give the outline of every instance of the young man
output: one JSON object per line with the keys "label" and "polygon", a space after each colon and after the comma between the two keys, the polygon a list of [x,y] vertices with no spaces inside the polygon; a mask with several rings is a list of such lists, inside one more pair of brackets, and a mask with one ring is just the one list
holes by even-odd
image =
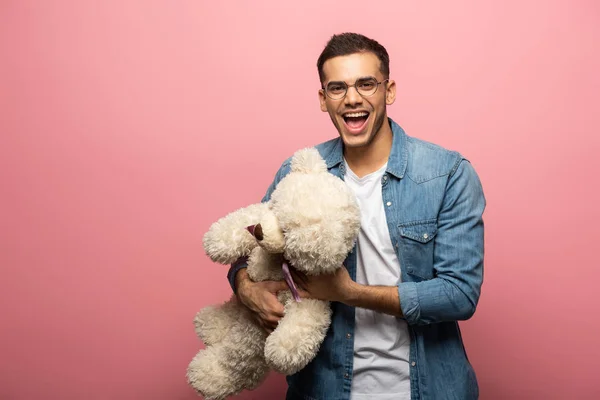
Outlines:
{"label": "young man", "polygon": [[[395,101],[396,83],[389,78],[389,58],[386,49],[375,41],[358,34],[344,33],[331,38],[317,61],[321,87],[319,91],[321,110],[328,113],[339,134],[337,138],[316,146],[327,163],[329,172],[342,178],[355,193],[361,209],[361,230],[355,248],[336,274],[314,278],[294,272],[295,280],[302,289],[302,296],[332,301],[332,324],[316,358],[303,370],[288,378],[287,400],[312,399],[323,400],[478,399],[478,387],[474,371],[467,358],[457,321],[469,319],[476,310],[483,278],[484,232],[482,216],[485,206],[485,199],[479,179],[470,163],[459,154],[406,135],[402,128],[387,116],[386,107]],[[241,302],[256,313],[257,320],[268,330],[274,329],[284,309],[274,295],[287,286],[282,282],[253,282],[248,279],[244,262],[232,265],[228,277]],[[289,160],[283,163],[262,201],[267,201],[277,184],[289,171]]]}

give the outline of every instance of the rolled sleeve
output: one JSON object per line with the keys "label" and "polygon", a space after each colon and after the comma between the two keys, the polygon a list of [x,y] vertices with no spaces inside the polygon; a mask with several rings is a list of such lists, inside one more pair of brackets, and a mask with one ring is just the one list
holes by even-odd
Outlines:
{"label": "rolled sleeve", "polygon": [[227,277],[233,292],[237,294],[235,283],[237,272],[242,269],[247,267],[247,265],[248,257],[241,257],[232,264],[228,272]]}
{"label": "rolled sleeve", "polygon": [[412,325],[417,324],[420,319],[420,314],[419,299],[415,282],[406,282],[398,285],[398,290],[400,302],[401,309],[404,317],[408,323]]}
{"label": "rolled sleeve", "polygon": [[434,246],[434,263],[435,277],[430,280],[418,282],[403,282],[398,285],[400,304],[404,317],[409,324],[420,325],[449,321],[466,320],[474,314],[479,298],[483,281],[484,235],[483,214],[486,203],[480,180],[469,162],[462,158],[455,172],[449,178],[443,203],[438,219],[438,228]]}

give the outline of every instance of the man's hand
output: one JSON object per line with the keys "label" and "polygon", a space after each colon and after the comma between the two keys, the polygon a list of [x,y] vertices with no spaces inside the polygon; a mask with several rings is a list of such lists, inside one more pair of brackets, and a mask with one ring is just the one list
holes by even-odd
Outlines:
{"label": "man's hand", "polygon": [[400,304],[398,290],[397,286],[370,286],[358,284],[352,280],[346,268],[342,267],[332,274],[325,274],[317,276],[308,276],[292,268],[289,268],[294,280],[299,288],[299,293],[301,297],[340,302],[350,306],[364,308],[391,315],[401,317],[403,316]]}
{"label": "man's hand", "polygon": [[299,287],[299,293],[301,297],[320,299],[318,300],[345,302],[351,296],[354,289],[355,283],[351,278],[346,268],[343,265],[332,274],[325,274],[317,276],[309,276],[295,269],[290,268],[294,281]]}
{"label": "man's hand", "polygon": [[276,295],[279,291],[287,289],[287,284],[283,281],[271,281],[253,282],[249,277],[245,268],[237,272],[236,281],[237,296],[241,303],[251,310],[258,323],[270,334],[277,326],[279,319],[284,316],[284,307],[278,300]]}

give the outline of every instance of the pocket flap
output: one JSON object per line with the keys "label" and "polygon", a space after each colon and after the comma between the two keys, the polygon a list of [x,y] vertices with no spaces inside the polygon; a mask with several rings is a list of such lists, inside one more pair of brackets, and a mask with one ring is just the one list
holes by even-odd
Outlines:
{"label": "pocket flap", "polygon": [[423,243],[427,243],[433,239],[437,233],[437,223],[434,221],[430,222],[413,222],[404,224],[400,224],[400,234],[404,237]]}

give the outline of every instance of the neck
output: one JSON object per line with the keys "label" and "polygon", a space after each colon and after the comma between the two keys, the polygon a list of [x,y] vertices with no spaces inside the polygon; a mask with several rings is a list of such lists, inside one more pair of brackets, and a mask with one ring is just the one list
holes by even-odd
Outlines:
{"label": "neck", "polygon": [[388,160],[392,148],[393,134],[386,117],[385,121],[370,143],[361,147],[351,148],[345,147],[344,152],[344,156],[349,166],[358,177],[364,176],[380,169]]}

